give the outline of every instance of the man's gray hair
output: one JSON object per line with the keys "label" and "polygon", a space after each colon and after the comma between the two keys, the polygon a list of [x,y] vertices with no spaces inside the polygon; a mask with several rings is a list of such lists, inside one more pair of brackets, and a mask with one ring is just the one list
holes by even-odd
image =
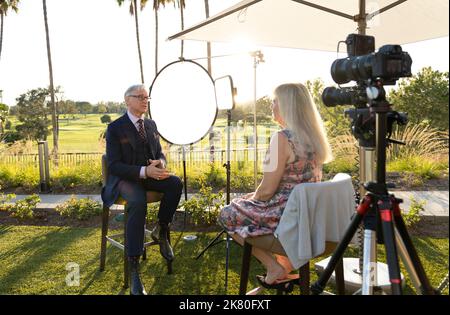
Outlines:
{"label": "man's gray hair", "polygon": [[131,86],[125,91],[124,96],[125,97],[132,95],[134,91],[141,90],[146,90],[146,89],[145,85],[141,84],[136,84]]}

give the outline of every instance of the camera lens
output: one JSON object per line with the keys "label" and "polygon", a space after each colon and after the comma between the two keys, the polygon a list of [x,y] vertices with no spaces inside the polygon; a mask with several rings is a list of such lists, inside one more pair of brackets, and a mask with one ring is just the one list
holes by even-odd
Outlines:
{"label": "camera lens", "polygon": [[350,87],[338,89],[334,87],[328,87],[323,90],[322,96],[322,101],[327,107],[331,107],[339,105],[355,105],[359,107],[362,107],[366,105],[367,94],[364,88]]}
{"label": "camera lens", "polygon": [[322,100],[324,104],[328,107],[333,107],[337,105],[348,105],[352,104],[352,94],[349,92],[347,92],[343,89],[338,89],[334,87],[329,87],[325,88],[322,94]]}
{"label": "camera lens", "polygon": [[342,59],[338,59],[333,62],[331,69],[331,74],[333,79],[336,83],[341,84],[347,83],[353,80],[357,81],[371,78],[372,72],[372,66],[373,54],[363,56],[351,57]]}

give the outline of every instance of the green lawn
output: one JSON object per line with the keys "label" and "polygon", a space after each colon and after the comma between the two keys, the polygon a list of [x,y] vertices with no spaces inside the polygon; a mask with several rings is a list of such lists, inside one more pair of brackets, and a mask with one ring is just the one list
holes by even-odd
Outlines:
{"label": "green lawn", "polygon": [[[106,125],[101,122],[100,117],[105,114],[88,114],[86,115],[76,114],[74,119],[59,118],[59,150],[61,153],[80,152],[104,152],[104,148],[99,145],[99,135],[106,129]],[[245,136],[250,138],[250,142],[253,136],[253,124],[247,124],[243,126],[232,128],[231,137],[233,148],[245,148],[247,144],[245,142]],[[226,119],[216,119],[214,126],[214,130],[218,132],[216,135],[214,145],[217,147],[226,148],[226,134],[225,129],[226,123]],[[267,146],[270,140],[270,136],[278,127],[274,124],[269,126],[263,125],[258,125],[258,144],[260,148]],[[209,150],[209,136],[205,136],[203,140],[194,144],[195,150],[204,149]],[[53,146],[51,132],[47,139],[50,152]],[[13,127],[19,123],[15,117],[11,115],[10,119]],[[123,114],[108,114],[113,121]],[[33,148],[37,153],[37,143]],[[49,127],[50,132],[52,127]]]}
{"label": "green lawn", "polygon": [[[32,226],[0,226],[0,294],[128,294],[128,290],[122,291],[122,252],[108,245],[106,267],[105,272],[99,272],[100,228],[92,228],[42,227]],[[183,233],[172,233],[176,258],[173,264],[174,274],[166,275],[166,266],[156,246],[148,250],[148,260],[142,264],[143,281],[149,294],[224,294],[225,248],[223,243],[209,249],[199,261],[192,258],[214,237],[216,233],[187,233],[198,234],[198,240],[189,243],[182,239]],[[415,238],[414,241],[433,286],[437,286],[448,271],[448,239]],[[241,257],[242,252],[240,246],[232,243],[231,248],[228,294],[238,294]],[[66,265],[72,262],[78,264],[80,269],[80,286],[67,286],[65,280],[68,273]],[[253,259],[250,277],[249,289],[256,286],[255,275],[263,273],[263,268]],[[358,253],[354,250],[348,250],[345,257],[354,256]],[[413,293],[408,280],[405,293],[409,294]],[[384,257],[381,253],[378,260],[382,261]],[[313,271],[312,276],[313,281],[317,278]]]}
{"label": "green lawn", "polygon": [[[90,114],[85,117],[82,115],[77,115],[77,120],[60,120],[59,148],[61,152],[102,152],[102,151],[99,145],[99,135],[106,129],[106,125],[101,123],[100,118],[103,114]],[[49,145],[49,149],[53,148],[51,134],[48,139]],[[112,121],[119,117],[119,114],[110,114]]]}
{"label": "green lawn", "polygon": [[[103,152],[103,148],[100,148],[99,143],[99,137],[102,131],[106,130],[106,125],[101,122],[100,117],[105,114],[89,114],[85,115],[77,114],[74,119],[69,120],[64,118],[59,118],[59,148],[60,152]],[[51,130],[51,126],[49,127],[50,133],[47,139],[50,152],[53,146]],[[14,115],[9,118],[12,123],[13,129],[15,125],[20,123]],[[108,114],[113,121],[118,118],[121,114]],[[37,154],[37,143],[33,148]]]}

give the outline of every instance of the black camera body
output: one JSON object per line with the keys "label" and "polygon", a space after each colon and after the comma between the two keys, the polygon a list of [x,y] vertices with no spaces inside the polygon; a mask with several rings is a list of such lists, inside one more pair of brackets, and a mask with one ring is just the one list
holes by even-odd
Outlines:
{"label": "black camera body", "polygon": [[373,54],[372,63],[372,78],[379,78],[383,79],[383,85],[394,85],[399,78],[412,76],[411,68],[412,60],[410,56],[407,52],[403,52],[400,45],[384,45],[377,51],[379,52]]}
{"label": "black camera body", "polygon": [[[349,57],[335,60],[331,67],[331,75],[334,81],[339,84],[344,84],[353,80],[357,82],[357,87],[337,89],[333,87],[325,88],[322,96],[322,100],[326,106],[346,105],[355,105],[360,108],[367,103],[371,96],[364,91],[368,87],[373,87],[378,88],[379,84],[374,85],[374,82],[379,82],[383,85],[394,85],[399,78],[412,76],[411,70],[412,60],[409,54],[403,51],[400,45],[383,45],[376,53],[374,52],[375,40],[374,36],[369,36],[354,34],[349,34],[346,41]],[[363,98],[367,98],[365,104]]]}
{"label": "black camera body", "polygon": [[357,85],[350,87],[326,87],[322,94],[322,99],[325,105],[329,107],[340,105],[353,105],[357,108],[345,111],[351,122],[352,133],[358,139],[361,146],[366,147],[375,147],[376,143],[375,134],[375,110],[387,112],[387,133],[390,137],[393,123],[397,122],[400,126],[406,124],[407,118],[406,114],[390,111],[390,105],[387,101],[383,85],[394,85],[399,78],[412,76],[411,70],[412,60],[407,52],[403,52],[400,45],[384,45],[375,53],[375,40],[373,36],[349,34],[346,41],[349,57],[335,60],[331,67],[331,74],[334,81],[340,85],[352,81],[356,81]]}
{"label": "black camera body", "polygon": [[[352,56],[334,61],[331,68],[331,74],[334,81],[339,84],[347,83],[353,80],[358,82],[360,81],[372,79],[372,80],[381,79],[384,85],[394,85],[399,78],[404,77],[409,77],[412,75],[411,70],[412,60],[407,52],[403,52],[401,46],[397,45],[384,45],[375,53],[373,52],[369,54],[356,56]],[[363,51],[367,49],[367,45],[363,45],[364,49],[352,49],[352,52],[357,51]],[[371,43],[374,38],[370,36],[366,36]]]}

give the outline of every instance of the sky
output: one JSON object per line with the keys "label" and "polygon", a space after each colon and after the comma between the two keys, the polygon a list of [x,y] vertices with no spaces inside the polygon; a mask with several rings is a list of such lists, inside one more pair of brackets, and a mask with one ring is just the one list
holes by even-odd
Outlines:
{"label": "sky", "polygon": [[[128,1],[120,8],[114,0],[47,0],[47,8],[55,86],[62,86],[65,99],[95,103],[103,101],[123,101],[123,92],[132,84],[140,83],[140,79],[134,19],[129,13]],[[256,97],[270,95],[278,84],[289,82],[302,82],[321,77],[327,86],[333,84],[329,71],[332,63],[338,56],[333,53],[280,48],[250,47],[213,43],[212,56],[231,54],[233,56],[213,58],[212,74],[214,78],[230,74],[237,88],[239,101],[252,101],[254,93],[254,69],[253,58],[246,52],[260,48],[265,61],[256,67]],[[31,89],[49,86],[49,80],[42,1],[34,0],[20,0],[18,15],[12,12],[5,18],[3,48],[0,63],[0,88],[3,92],[3,104],[15,105],[17,97]],[[449,41],[447,37],[413,44],[402,45],[404,51],[408,52],[413,60],[413,74],[426,65],[441,71],[448,71]],[[180,57],[180,40],[166,41],[168,37],[181,30],[179,11],[169,5],[160,11],[159,19],[160,38],[159,69]],[[145,85],[150,87],[155,76],[154,55],[154,16],[150,0],[149,6],[139,13],[141,47],[144,67]],[[187,0],[185,12],[185,28],[205,19],[204,0]],[[206,43],[185,40],[184,58],[191,59],[206,57]],[[210,0],[210,16],[215,14],[238,2],[238,0]],[[206,67],[206,60],[198,60],[200,64]],[[339,54],[340,59],[346,55]]]}

